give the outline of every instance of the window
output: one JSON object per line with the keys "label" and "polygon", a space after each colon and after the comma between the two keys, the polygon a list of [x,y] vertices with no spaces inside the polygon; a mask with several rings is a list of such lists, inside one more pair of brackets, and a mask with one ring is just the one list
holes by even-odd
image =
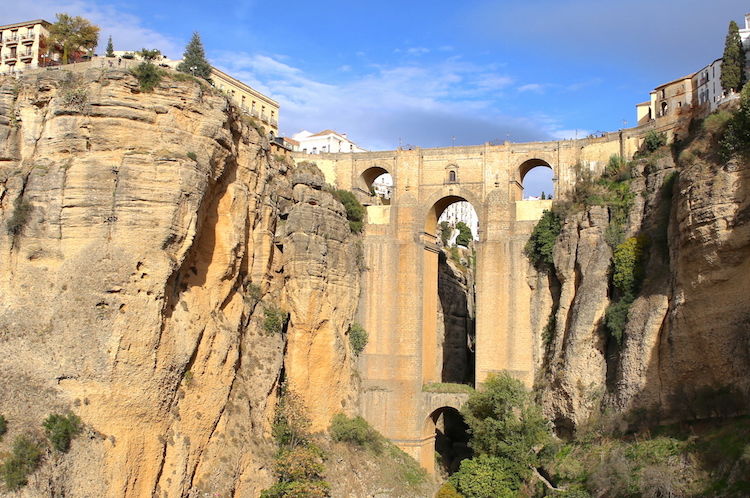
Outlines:
{"label": "window", "polygon": [[456,172],[452,170],[450,171],[449,172],[449,182],[453,183],[457,181]]}

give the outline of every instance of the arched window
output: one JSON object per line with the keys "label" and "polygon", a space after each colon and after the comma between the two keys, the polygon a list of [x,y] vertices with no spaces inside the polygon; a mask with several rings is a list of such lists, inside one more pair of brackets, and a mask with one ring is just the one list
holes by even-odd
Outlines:
{"label": "arched window", "polygon": [[453,183],[457,182],[457,176],[455,171],[450,169],[448,177],[448,181],[451,183]]}

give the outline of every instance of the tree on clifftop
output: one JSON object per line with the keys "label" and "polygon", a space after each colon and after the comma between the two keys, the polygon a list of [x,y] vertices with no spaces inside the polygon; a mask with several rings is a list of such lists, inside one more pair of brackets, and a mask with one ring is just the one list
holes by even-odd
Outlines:
{"label": "tree on clifftop", "polygon": [[106,57],[111,58],[115,57],[113,44],[111,35],[109,36],[107,45],[106,50]]}
{"label": "tree on clifftop", "polygon": [[78,16],[73,17],[64,13],[56,14],[57,21],[49,26],[49,36],[50,46],[53,51],[60,54],[62,63],[65,64],[69,63],[71,56],[80,56],[84,50],[91,51],[98,45],[99,27],[92,24],[85,18]]}
{"label": "tree on clifftop", "polygon": [[183,57],[183,61],[176,68],[178,71],[202,78],[210,82],[211,80],[211,66],[205,56],[205,52],[198,32],[194,32],[192,37],[185,50]]}
{"label": "tree on clifftop", "polygon": [[725,92],[738,92],[743,86],[745,79],[744,69],[745,65],[745,55],[741,40],[737,23],[730,20],[728,32],[726,39],[721,68],[721,75],[720,79],[722,87]]}

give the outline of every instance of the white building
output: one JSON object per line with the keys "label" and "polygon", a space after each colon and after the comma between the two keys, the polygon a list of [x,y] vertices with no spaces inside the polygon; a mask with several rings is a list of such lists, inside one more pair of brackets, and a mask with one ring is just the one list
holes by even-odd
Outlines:
{"label": "white building", "polygon": [[720,79],[721,75],[721,67],[722,59],[719,58],[697,72],[693,77],[696,87],[697,105],[702,106],[707,105],[712,113],[716,109],[724,94]]}
{"label": "white building", "polygon": [[478,240],[478,216],[473,206],[469,202],[463,201],[452,203],[447,207],[440,216],[438,220],[438,226],[441,222],[446,221],[453,226],[460,221],[463,221],[471,230],[474,240]]}
{"label": "white building", "polygon": [[292,136],[293,139],[299,142],[298,149],[295,150],[310,154],[331,153],[367,152],[366,150],[360,147],[355,143],[349,140],[346,133],[341,134],[329,129],[314,134],[306,130],[304,130]]}
{"label": "white building", "polygon": [[40,19],[0,26],[0,73],[15,73],[47,64],[46,41],[48,34],[49,22]]}

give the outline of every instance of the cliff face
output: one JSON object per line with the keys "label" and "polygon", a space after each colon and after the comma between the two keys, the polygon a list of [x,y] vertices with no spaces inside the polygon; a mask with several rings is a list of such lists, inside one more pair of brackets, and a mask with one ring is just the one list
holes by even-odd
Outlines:
{"label": "cliff face", "polygon": [[[269,145],[218,93],[193,81],[164,80],[152,95],[139,93],[136,79],[124,72],[95,70],[76,75],[63,71],[0,81],[0,297],[0,411],[10,422],[4,446],[17,434],[39,430],[46,415],[72,409],[88,428],[67,457],[52,459],[32,478],[26,492],[124,496],[177,496],[202,491],[252,496],[271,482],[270,463],[274,449],[269,441],[277,388],[284,378],[306,399],[314,430],[324,428],[335,411],[350,411],[356,391],[352,378],[352,355],[346,335],[359,295],[356,239],[351,236],[342,206],[323,190],[316,172],[296,172],[270,150]],[[268,325],[267,316],[277,308],[290,312],[283,331]]]}
{"label": "cliff face", "polygon": [[707,132],[693,139],[675,162],[668,152],[635,162],[631,190],[637,194],[630,213],[626,236],[645,234],[650,241],[645,262],[645,280],[631,308],[620,345],[604,333],[603,315],[611,299],[610,270],[612,251],[604,239],[610,221],[607,207],[593,207],[567,219],[554,248],[554,275],[532,274],[530,280],[536,303],[546,303],[542,313],[554,313],[551,330],[544,331],[545,320],[538,320],[538,334],[547,341],[538,378],[546,411],[564,433],[604,409],[640,413],[647,409],[654,421],[711,415],[711,410],[738,411],[750,388],[747,372],[750,362],[750,295],[746,290],[750,271],[750,165],[741,161],[721,162],[715,150],[716,138]]}

